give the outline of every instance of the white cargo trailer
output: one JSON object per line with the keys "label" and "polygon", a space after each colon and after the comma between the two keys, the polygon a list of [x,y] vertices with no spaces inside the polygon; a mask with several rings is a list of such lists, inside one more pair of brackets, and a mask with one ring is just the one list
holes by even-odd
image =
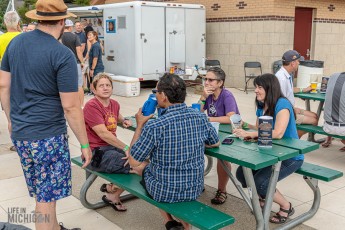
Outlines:
{"label": "white cargo trailer", "polygon": [[[195,4],[163,3],[138,1],[130,2],[100,5],[71,8],[67,9],[79,17],[75,20],[86,21],[92,23],[95,29],[99,34],[100,38],[104,40],[104,59],[105,71],[113,74],[134,77],[140,80],[157,80],[172,67],[176,67],[182,69],[191,68],[197,65],[200,67],[204,65],[203,60],[205,56],[206,34],[205,8],[201,5]],[[197,74],[189,75],[184,75],[182,70],[181,75],[186,79],[194,80]]]}

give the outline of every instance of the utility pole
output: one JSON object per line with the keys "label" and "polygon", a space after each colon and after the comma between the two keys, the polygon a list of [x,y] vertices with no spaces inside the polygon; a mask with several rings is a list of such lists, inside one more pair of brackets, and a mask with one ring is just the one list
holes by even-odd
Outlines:
{"label": "utility pole", "polygon": [[14,4],[14,0],[10,0],[6,10],[6,12],[11,11],[16,11],[15,8]]}

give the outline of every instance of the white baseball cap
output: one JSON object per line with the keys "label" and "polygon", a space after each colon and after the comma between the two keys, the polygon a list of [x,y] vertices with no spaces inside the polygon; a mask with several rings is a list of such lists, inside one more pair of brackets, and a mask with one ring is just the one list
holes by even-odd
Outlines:
{"label": "white baseball cap", "polygon": [[70,27],[74,25],[72,21],[68,19],[66,19],[65,22],[65,27]]}

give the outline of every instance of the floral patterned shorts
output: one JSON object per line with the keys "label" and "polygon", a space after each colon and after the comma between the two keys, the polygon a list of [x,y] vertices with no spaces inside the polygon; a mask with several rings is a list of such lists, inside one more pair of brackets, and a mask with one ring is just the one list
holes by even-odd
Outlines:
{"label": "floral patterned shorts", "polygon": [[30,196],[35,197],[38,202],[51,202],[71,195],[71,169],[70,156],[68,144],[68,139],[66,134],[60,135],[44,139],[31,141],[20,141],[12,140],[15,146],[19,155],[22,167]]}

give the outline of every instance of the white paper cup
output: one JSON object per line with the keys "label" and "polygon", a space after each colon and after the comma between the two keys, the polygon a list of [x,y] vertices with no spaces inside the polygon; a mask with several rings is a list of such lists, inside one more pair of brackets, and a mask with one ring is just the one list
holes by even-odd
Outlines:
{"label": "white paper cup", "polygon": [[234,115],[230,116],[230,120],[232,128],[232,129],[236,129],[241,128],[241,123],[242,119],[240,115],[238,114],[232,114]]}
{"label": "white paper cup", "polygon": [[210,122],[210,123],[216,130],[218,135],[219,131],[219,127],[220,123],[218,122]]}

